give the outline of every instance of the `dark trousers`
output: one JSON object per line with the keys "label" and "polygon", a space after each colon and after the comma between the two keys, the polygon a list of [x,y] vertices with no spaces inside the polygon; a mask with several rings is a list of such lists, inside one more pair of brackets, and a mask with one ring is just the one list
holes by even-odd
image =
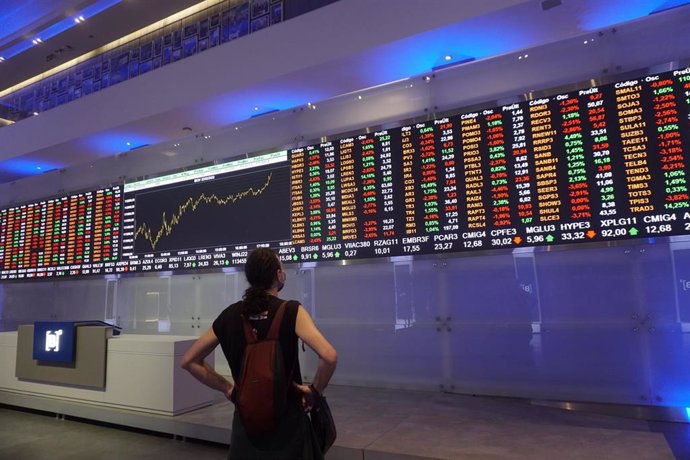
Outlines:
{"label": "dark trousers", "polygon": [[253,437],[247,436],[237,411],[234,413],[230,448],[228,456],[228,460],[324,460],[318,446],[314,440],[313,430],[307,414],[303,410],[298,399],[289,398],[283,415],[276,430],[269,434]]}

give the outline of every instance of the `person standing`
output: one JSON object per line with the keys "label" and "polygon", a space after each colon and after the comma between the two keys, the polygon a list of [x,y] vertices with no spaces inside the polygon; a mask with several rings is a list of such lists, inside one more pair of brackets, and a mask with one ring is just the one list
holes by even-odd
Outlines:
{"label": "person standing", "polygon": [[[306,309],[296,301],[287,301],[284,306],[284,313],[279,335],[279,341],[285,365],[286,379],[289,387],[285,409],[275,429],[269,433],[252,436],[247,433],[236,409],[233,418],[229,459],[322,459],[319,449],[315,444],[311,427],[306,413],[311,409],[313,398],[310,387],[303,383],[298,358],[298,338],[303,340],[319,357],[318,366],[312,385],[320,394],[324,391],[335,370],[337,362],[336,350],[319,331]],[[246,342],[243,326],[243,317],[248,320],[260,340],[266,336],[278,309],[284,301],[277,296],[286,282],[286,274],[277,255],[269,248],[261,248],[251,252],[245,265],[245,275],[250,285],[245,292],[242,300],[227,307],[181,358],[180,365],[202,383],[223,393],[227,399],[234,401],[235,385],[217,372],[204,360],[219,344],[229,364],[234,382],[239,382]]]}

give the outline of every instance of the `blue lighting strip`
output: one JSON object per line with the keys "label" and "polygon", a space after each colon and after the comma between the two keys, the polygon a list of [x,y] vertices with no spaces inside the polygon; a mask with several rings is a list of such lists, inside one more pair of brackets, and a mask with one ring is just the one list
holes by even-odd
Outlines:
{"label": "blue lighting strip", "polygon": [[463,56],[462,58],[449,60],[447,63],[435,66],[430,69],[434,72],[444,69],[475,61],[476,59],[473,57],[467,57]]}
{"label": "blue lighting strip", "polygon": [[658,13],[665,11],[682,6],[686,5],[686,4],[690,3],[690,0],[667,0],[667,1],[649,13],[649,14],[653,14]]}
{"label": "blue lighting strip", "polygon": [[55,23],[43,30],[35,34],[31,39],[20,42],[0,52],[0,56],[6,60],[23,52],[35,46],[33,40],[37,38],[43,41],[47,40],[69,29],[78,25],[75,21],[75,17],[82,17],[86,20],[121,2],[123,0],[99,0],[88,6],[73,16],[61,20]]}
{"label": "blue lighting strip", "polygon": [[259,117],[272,113],[279,112],[279,109],[269,109],[269,110],[259,113],[253,115],[252,114],[250,118],[254,118]]}

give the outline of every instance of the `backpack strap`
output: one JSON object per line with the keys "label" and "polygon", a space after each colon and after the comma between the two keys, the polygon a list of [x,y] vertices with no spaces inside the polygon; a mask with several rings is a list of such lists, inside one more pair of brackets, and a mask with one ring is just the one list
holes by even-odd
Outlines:
{"label": "backpack strap", "polygon": [[283,301],[279,307],[273,320],[270,328],[266,338],[270,340],[271,339],[278,339],[280,331],[280,327],[282,323],[282,320],[287,302],[288,301]]}
{"label": "backpack strap", "polygon": [[[280,328],[282,321],[283,316],[286,309],[286,305],[288,301],[283,301],[279,307],[274,318],[267,336],[267,339],[273,339],[277,340],[279,338]],[[293,375],[298,359],[298,354],[296,350],[294,359],[292,363],[288,377],[288,393],[292,390]]]}
{"label": "backpack strap", "polygon": [[[283,301],[279,307],[272,322],[266,339],[278,339],[279,335],[285,308],[287,301]],[[258,338],[256,333],[247,319],[244,314],[241,315],[243,324],[244,335],[247,343],[254,343],[258,341]]]}

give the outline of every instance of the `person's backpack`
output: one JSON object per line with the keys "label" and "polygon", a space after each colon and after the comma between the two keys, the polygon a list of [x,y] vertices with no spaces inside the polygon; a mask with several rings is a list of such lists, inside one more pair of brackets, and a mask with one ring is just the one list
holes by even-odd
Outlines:
{"label": "person's backpack", "polygon": [[285,407],[288,388],[288,381],[285,374],[285,365],[279,341],[279,335],[286,302],[282,302],[278,309],[265,339],[259,341],[255,331],[246,318],[242,316],[246,344],[239,382],[236,388],[235,405],[247,434],[255,436],[273,431],[276,427]]}

